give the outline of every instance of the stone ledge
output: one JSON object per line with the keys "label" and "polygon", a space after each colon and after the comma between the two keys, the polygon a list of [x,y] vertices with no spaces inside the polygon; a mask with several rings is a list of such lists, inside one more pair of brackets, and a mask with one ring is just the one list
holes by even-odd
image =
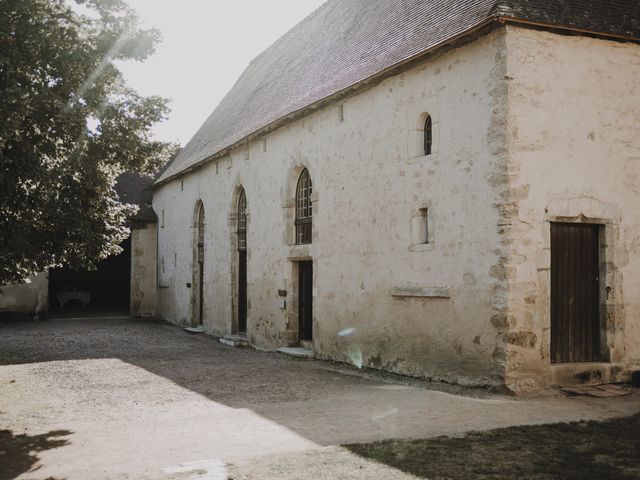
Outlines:
{"label": "stone ledge", "polygon": [[224,345],[230,346],[235,348],[246,347],[248,346],[248,341],[246,337],[241,335],[227,335],[219,338],[219,342]]}
{"label": "stone ledge", "polygon": [[287,356],[291,358],[302,359],[311,359],[315,358],[315,354],[312,350],[299,347],[284,347],[276,350],[277,353]]}
{"label": "stone ledge", "polygon": [[204,333],[204,327],[202,326],[196,326],[194,327],[186,327],[185,326],[184,331],[188,333],[195,334]]}
{"label": "stone ledge", "polygon": [[442,287],[396,287],[391,289],[391,296],[401,298],[407,297],[428,298],[450,298],[451,296],[450,288]]}

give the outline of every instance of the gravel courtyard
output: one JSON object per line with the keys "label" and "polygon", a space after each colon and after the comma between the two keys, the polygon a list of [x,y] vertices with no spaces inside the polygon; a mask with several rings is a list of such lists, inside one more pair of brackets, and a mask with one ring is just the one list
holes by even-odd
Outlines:
{"label": "gravel courtyard", "polygon": [[521,399],[484,392],[442,387],[325,362],[292,360],[272,353],[225,347],[209,336],[186,334],[181,328],[155,321],[101,318],[81,320],[55,320],[39,323],[0,322],[0,479],[40,480],[105,479],[349,478],[421,478],[360,448],[346,448],[344,444],[365,444],[384,440],[429,438],[505,427],[629,416],[640,411],[640,394],[614,399],[568,398],[553,394],[533,399]]}

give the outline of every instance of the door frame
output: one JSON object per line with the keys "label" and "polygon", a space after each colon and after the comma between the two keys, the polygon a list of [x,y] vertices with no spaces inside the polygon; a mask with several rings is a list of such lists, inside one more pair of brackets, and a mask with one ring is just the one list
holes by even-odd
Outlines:
{"label": "door frame", "polygon": [[245,212],[246,230],[245,228],[246,242],[244,252],[245,252],[247,272],[246,297],[246,317],[247,323],[245,332],[240,331],[240,318],[239,314],[240,306],[240,258],[238,224],[239,219],[238,210],[238,205],[240,196],[243,191],[247,194],[243,183],[238,181],[232,190],[230,200],[227,220],[230,250],[229,286],[230,292],[230,300],[228,314],[227,318],[229,319],[226,329],[227,334],[244,334],[249,335],[248,321],[251,313],[250,292],[251,285],[249,281],[249,265],[251,258],[251,251],[249,239],[249,233],[251,229],[251,203],[247,199]]}
{"label": "door frame", "polygon": [[542,249],[536,263],[538,271],[539,293],[545,301],[531,303],[528,298],[522,298],[522,302],[528,305],[527,310],[540,319],[540,333],[543,339],[543,361],[546,366],[551,368],[552,376],[560,375],[564,372],[574,372],[577,366],[596,365],[592,363],[565,364],[551,363],[551,223],[584,223],[600,225],[600,347],[601,359],[598,363],[603,365],[623,363],[625,358],[625,318],[623,280],[620,270],[629,260],[619,254],[620,236],[620,211],[614,206],[593,201],[585,203],[579,199],[561,198],[549,203],[545,208],[545,216],[542,226]]}
{"label": "door frame", "polygon": [[[549,348],[550,360],[553,365],[560,365],[570,363],[601,363],[603,359],[602,337],[605,333],[602,327],[602,284],[603,280],[602,263],[602,224],[586,222],[555,222],[550,222],[550,287],[549,304],[550,326],[549,331],[550,339]],[[560,312],[557,302],[566,300],[566,295],[581,291],[582,287],[592,292],[595,298],[584,297],[579,293],[575,294],[576,301],[568,303],[570,309],[574,313]],[[558,255],[567,252],[575,252],[574,265],[567,267]],[[591,319],[591,322],[569,326],[578,317]],[[558,229],[558,240],[554,241],[554,229]],[[571,338],[577,330],[582,338]],[[560,339],[559,344],[554,340],[557,336],[566,337]],[[585,274],[595,277],[589,280],[584,278]],[[585,249],[577,253],[575,246]],[[586,348],[590,355],[582,355]],[[573,227],[573,232],[562,230]],[[562,265],[564,276],[559,272]],[[562,246],[563,241],[568,243]]]}
{"label": "door frame", "polygon": [[[298,314],[298,338],[299,342],[312,342],[314,338],[313,332],[314,328],[314,315],[313,308],[314,304],[313,297],[313,287],[314,283],[313,266],[313,261],[310,260],[297,262],[298,278],[298,283],[297,287],[298,293],[298,304],[297,308]],[[303,331],[304,317],[303,306],[305,305],[303,287],[304,289],[304,284],[302,280],[304,269],[308,269],[307,272],[309,276],[308,295],[310,304],[306,312],[309,317],[309,331]],[[304,333],[305,338],[302,337]]]}
{"label": "door frame", "polygon": [[238,266],[237,279],[237,333],[246,334],[248,329],[247,321],[248,319],[248,286],[247,273],[248,267],[247,252],[246,249],[237,251]]}
{"label": "door frame", "polygon": [[[191,288],[192,302],[192,315],[191,322],[192,326],[204,326],[205,308],[204,302],[205,296],[205,290],[204,285],[207,248],[206,241],[206,221],[207,223],[206,210],[202,200],[197,200],[194,212],[194,219],[192,224],[193,232],[193,248],[192,271],[192,282],[187,286]],[[202,259],[199,258],[199,216],[201,211],[203,215]]]}
{"label": "door frame", "polygon": [[317,284],[317,266],[311,251],[311,245],[302,245],[294,247],[288,257],[287,277],[284,284],[284,290],[282,293],[286,296],[286,300],[284,308],[286,312],[286,343],[290,346],[300,346],[299,327],[299,266],[300,262],[313,262],[312,291],[313,296],[312,305],[312,344],[318,336],[318,327],[316,312],[317,306],[316,297],[313,293]]}

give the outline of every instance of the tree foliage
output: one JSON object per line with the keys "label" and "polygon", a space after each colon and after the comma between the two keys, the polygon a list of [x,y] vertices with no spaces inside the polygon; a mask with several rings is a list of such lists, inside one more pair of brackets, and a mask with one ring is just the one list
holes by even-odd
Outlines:
{"label": "tree foliage", "polygon": [[152,53],[159,36],[157,30],[141,30],[136,14],[121,0],[76,0],[76,7],[64,0],[0,0],[0,284],[24,281],[29,275],[63,263],[74,268],[92,268],[98,260],[120,251],[118,245],[127,237],[126,218],[133,213],[134,206],[122,204],[114,190],[115,178],[124,171],[151,173],[168,157],[172,146],[153,140],[149,129],[167,114],[167,100],[157,97],[143,97],[127,86],[117,67],[118,60],[143,60]]}

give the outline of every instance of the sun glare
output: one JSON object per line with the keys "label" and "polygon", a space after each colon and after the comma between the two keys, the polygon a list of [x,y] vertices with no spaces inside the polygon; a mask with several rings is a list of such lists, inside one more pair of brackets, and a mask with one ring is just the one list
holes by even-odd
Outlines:
{"label": "sun glare", "polygon": [[169,119],[154,130],[160,140],[177,141],[184,145],[196,131],[231,87],[251,60],[323,3],[325,0],[276,0],[269,2],[250,0],[231,2],[213,2],[206,0],[184,0],[180,2],[159,2],[155,0],[126,0],[138,13],[145,27],[156,27],[162,32],[163,40],[152,57],[141,63],[130,62],[120,65],[129,85],[146,95],[158,95],[172,99]]}

